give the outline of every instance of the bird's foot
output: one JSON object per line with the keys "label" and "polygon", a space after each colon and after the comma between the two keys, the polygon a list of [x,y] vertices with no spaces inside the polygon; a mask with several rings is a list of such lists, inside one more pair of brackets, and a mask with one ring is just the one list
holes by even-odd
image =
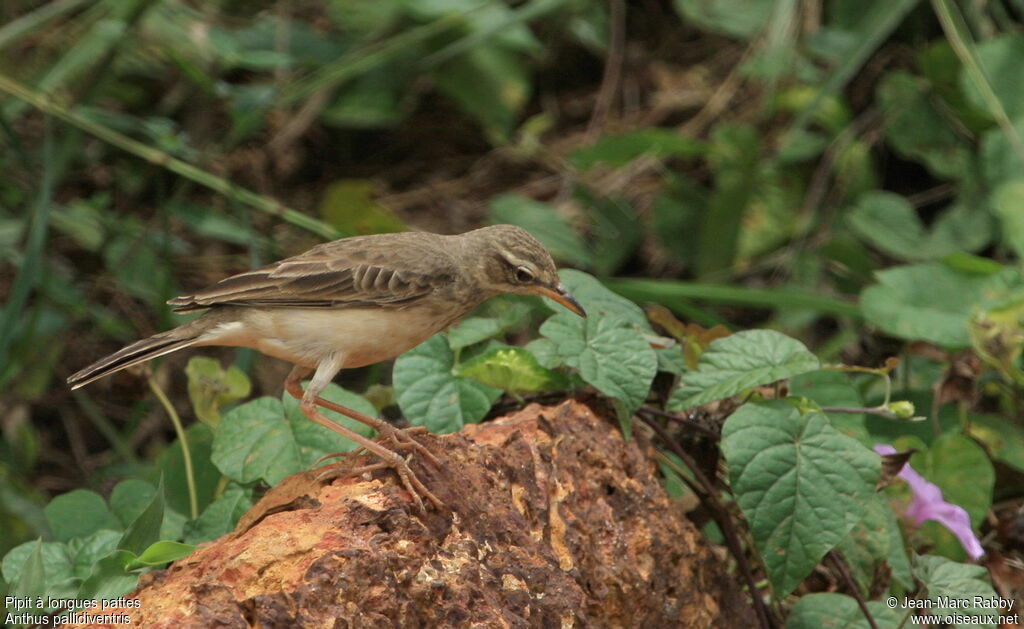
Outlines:
{"label": "bird's foot", "polygon": [[[407,429],[397,429],[385,421],[323,399],[307,391],[300,401],[300,409],[312,421],[349,439],[366,451],[377,456],[382,463],[353,468],[348,460],[333,465],[326,472],[319,475],[319,479],[333,478],[390,467],[396,471],[404,487],[410,492],[421,512],[425,512],[422,496],[439,508],[446,506],[418,479],[408,463],[413,454],[420,454],[439,467],[441,462],[426,448],[410,435],[423,432],[421,428]],[[330,409],[352,418],[377,430],[379,434],[378,439],[372,440],[345,426],[329,419],[317,410],[317,406]],[[301,388],[296,391],[286,381],[286,388],[294,395],[300,392]],[[411,451],[405,459],[396,450]],[[381,441],[394,443],[392,448],[385,446]],[[351,457],[349,452],[339,456]],[[336,455],[329,455],[323,458],[331,458]]]}
{"label": "bird's foot", "polygon": [[[351,466],[345,461],[333,464],[325,468],[317,477],[319,481],[325,482],[339,478],[359,475],[365,473],[387,468],[393,469],[398,475],[403,486],[410,494],[423,514],[426,510],[422,498],[427,498],[437,509],[446,509],[446,505],[438,498],[423,484],[412,470],[409,464],[410,457],[404,459],[399,455],[392,453],[395,458],[387,457],[388,460],[361,466]],[[334,455],[326,455],[322,460],[336,456],[343,456],[347,458],[358,453],[358,450],[348,453],[338,453]]]}
{"label": "bird's foot", "polygon": [[422,426],[413,426],[405,428],[396,428],[387,423],[379,427],[380,432],[378,440],[388,442],[395,448],[404,451],[410,451],[423,457],[428,460],[437,468],[441,468],[441,461],[425,446],[415,439],[412,436],[429,432],[427,428]]}
{"label": "bird's foot", "polygon": [[[388,425],[382,426],[383,431],[374,441],[386,447],[422,455],[437,467],[441,466],[440,460],[426,447],[414,439],[411,435],[418,435],[430,432],[423,426],[413,426],[400,429]],[[366,447],[360,447],[354,450],[346,452],[338,452],[325,455],[318,460],[317,464],[333,458],[346,459],[337,463],[346,463],[366,452]]]}

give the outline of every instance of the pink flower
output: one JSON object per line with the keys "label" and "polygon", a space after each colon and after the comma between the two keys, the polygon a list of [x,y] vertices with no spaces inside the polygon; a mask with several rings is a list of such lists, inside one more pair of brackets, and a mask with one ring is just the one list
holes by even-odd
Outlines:
{"label": "pink flower", "polygon": [[[918,473],[907,463],[897,475],[907,482],[913,494],[913,498],[904,515],[918,525],[928,520],[933,520],[941,524],[954,534],[972,559],[977,559],[986,554],[980,542],[973,532],[968,513],[960,506],[944,501],[941,490],[934,484],[929,482]],[[896,448],[887,444],[877,444],[873,449],[880,455],[896,454]]]}

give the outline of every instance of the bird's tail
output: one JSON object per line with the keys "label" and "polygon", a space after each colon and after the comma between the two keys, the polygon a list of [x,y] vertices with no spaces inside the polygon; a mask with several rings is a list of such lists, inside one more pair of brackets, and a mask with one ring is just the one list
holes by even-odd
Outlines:
{"label": "bird's tail", "polygon": [[67,380],[72,390],[76,389],[112,373],[195,344],[206,329],[206,325],[197,325],[199,319],[171,330],[137,341],[73,374]]}

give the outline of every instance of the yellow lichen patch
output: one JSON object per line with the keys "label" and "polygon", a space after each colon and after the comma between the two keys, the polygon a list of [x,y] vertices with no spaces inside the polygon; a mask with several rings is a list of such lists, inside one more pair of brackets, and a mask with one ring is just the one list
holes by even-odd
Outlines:
{"label": "yellow lichen patch", "polygon": [[511,574],[502,574],[501,582],[502,581],[502,589],[507,591],[526,590],[527,588],[526,584],[522,580]]}
{"label": "yellow lichen patch", "polygon": [[572,492],[564,487],[556,478],[554,491],[549,501],[549,514],[550,546],[558,559],[560,568],[567,572],[574,568],[574,559],[565,541],[566,524],[560,513],[560,507],[563,500]]}
{"label": "yellow lichen patch", "polygon": [[513,483],[510,487],[510,494],[513,507],[515,508],[520,515],[526,515],[526,506],[524,498],[525,488],[519,484]]}

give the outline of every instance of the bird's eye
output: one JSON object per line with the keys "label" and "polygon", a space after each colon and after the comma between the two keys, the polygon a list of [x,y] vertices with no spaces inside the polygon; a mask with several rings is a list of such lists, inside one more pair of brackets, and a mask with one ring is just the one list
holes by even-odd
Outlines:
{"label": "bird's eye", "polygon": [[520,266],[515,269],[515,277],[517,282],[524,284],[529,283],[534,281],[535,277],[533,273],[527,268],[523,266]]}

